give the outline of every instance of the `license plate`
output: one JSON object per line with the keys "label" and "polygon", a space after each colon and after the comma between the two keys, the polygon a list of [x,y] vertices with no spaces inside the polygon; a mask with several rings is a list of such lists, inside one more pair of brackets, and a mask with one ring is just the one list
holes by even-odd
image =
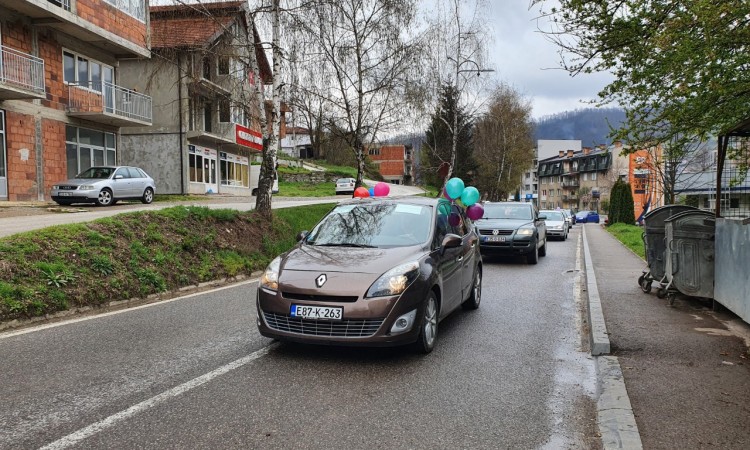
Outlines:
{"label": "license plate", "polygon": [[72,193],[68,192],[61,192],[60,191],[59,196],[72,196]]}
{"label": "license plate", "polygon": [[506,238],[505,236],[488,236],[486,239],[487,242],[505,242]]}
{"label": "license plate", "polygon": [[310,319],[335,320],[342,320],[343,316],[343,308],[337,307],[322,307],[314,306],[292,305],[291,308],[291,316],[296,317]]}

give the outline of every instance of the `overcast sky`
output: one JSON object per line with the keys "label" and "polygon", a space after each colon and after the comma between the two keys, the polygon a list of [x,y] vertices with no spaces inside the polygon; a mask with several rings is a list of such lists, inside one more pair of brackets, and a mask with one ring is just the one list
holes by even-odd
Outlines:
{"label": "overcast sky", "polygon": [[[533,106],[532,117],[537,118],[564,111],[573,110],[593,106],[580,101],[595,99],[598,92],[612,79],[611,75],[598,74],[592,75],[583,74],[572,77],[566,72],[559,68],[559,57],[556,46],[545,38],[537,29],[538,7],[529,10],[529,0],[488,0],[489,12],[487,18],[495,41],[490,44],[489,58],[496,71],[495,76],[512,86],[531,101]],[[538,25],[543,29],[549,29],[549,25],[543,22]]]}

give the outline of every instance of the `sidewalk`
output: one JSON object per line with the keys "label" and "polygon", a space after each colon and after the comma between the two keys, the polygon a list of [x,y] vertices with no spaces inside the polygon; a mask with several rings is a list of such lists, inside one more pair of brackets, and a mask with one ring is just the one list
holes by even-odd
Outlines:
{"label": "sidewalk", "polygon": [[666,299],[658,299],[654,289],[651,294],[642,293],[637,280],[646,264],[599,225],[586,223],[584,238],[588,243],[611,349],[610,355],[618,359],[644,449],[699,449],[703,448],[732,449],[750,448],[750,363],[748,352],[750,341],[750,327],[728,311],[714,312],[710,302],[679,296],[671,308]]}

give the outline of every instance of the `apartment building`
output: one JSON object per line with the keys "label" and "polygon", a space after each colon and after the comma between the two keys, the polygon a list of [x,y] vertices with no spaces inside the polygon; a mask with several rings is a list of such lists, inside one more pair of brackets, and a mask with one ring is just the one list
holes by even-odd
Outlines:
{"label": "apartment building", "polygon": [[537,169],[538,169],[539,160],[550,158],[556,155],[561,151],[567,152],[569,150],[580,151],[582,147],[580,140],[559,140],[539,139],[533,153],[535,157],[533,161],[532,166],[525,171],[522,176],[519,188],[519,196],[521,201],[534,202],[539,206],[539,186]]}
{"label": "apartment building", "polygon": [[368,149],[368,156],[378,167],[380,173],[386,182],[396,184],[404,184],[408,185],[412,184],[414,179],[413,168],[413,149],[411,145],[385,145],[373,147]]}
{"label": "apartment building", "polygon": [[0,201],[47,200],[52,185],[94,165],[119,163],[123,147],[121,132],[128,127],[151,125],[152,114],[150,97],[121,82],[121,62],[128,58],[150,58],[148,0],[0,0]]}
{"label": "apartment building", "polygon": [[550,157],[539,161],[538,173],[540,182],[539,204],[541,209],[553,209],[557,208],[578,210],[585,209],[599,210],[601,200],[608,200],[612,186],[618,178],[627,179],[628,175],[629,160],[627,155],[620,155],[623,149],[621,142],[617,142],[610,146],[586,147],[579,151],[571,150],[564,151],[560,150],[557,156]]}
{"label": "apartment building", "polygon": [[[122,75],[141,91],[153,96],[153,127],[130,128],[121,136],[124,144],[123,161],[136,162],[156,179],[160,193],[174,194],[193,193],[221,193],[233,195],[249,195],[254,187],[251,173],[253,159],[262,152],[263,140],[259,120],[261,113],[269,114],[270,102],[265,102],[263,112],[258,106],[257,90],[264,91],[264,85],[271,82],[271,69],[265,53],[260,45],[253,47],[250,33],[255,33],[255,42],[260,42],[257,32],[250,21],[247,1],[228,1],[201,4],[199,8],[189,4],[150,7],[151,46],[153,57],[128,60],[121,65]],[[253,71],[252,58],[257,58],[260,74]],[[282,113],[281,140],[284,136],[285,123]]]}

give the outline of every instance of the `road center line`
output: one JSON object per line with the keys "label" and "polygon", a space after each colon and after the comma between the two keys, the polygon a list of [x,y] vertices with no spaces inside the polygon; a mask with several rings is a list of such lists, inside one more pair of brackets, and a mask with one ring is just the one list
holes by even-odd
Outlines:
{"label": "road center line", "polygon": [[168,390],[119,412],[68,435],[43,447],[42,450],[55,450],[68,448],[124,420],[134,416],[204,384],[224,374],[241,367],[266,355],[276,344],[270,345],[196,378]]}

